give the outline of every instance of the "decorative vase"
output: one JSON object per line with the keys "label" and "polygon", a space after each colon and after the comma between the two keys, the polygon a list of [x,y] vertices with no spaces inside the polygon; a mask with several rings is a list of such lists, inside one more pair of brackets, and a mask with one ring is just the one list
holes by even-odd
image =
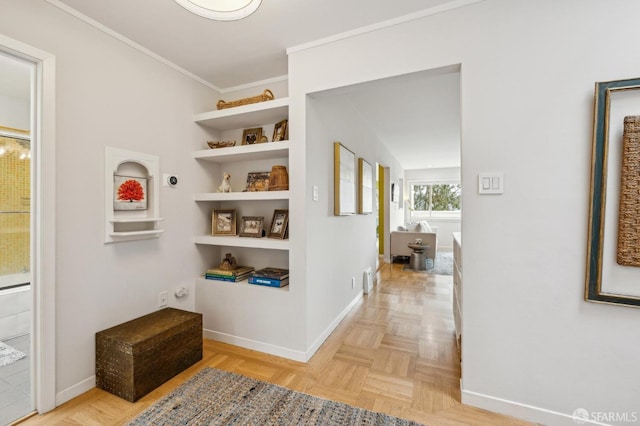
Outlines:
{"label": "decorative vase", "polygon": [[269,191],[276,191],[287,190],[289,189],[288,178],[288,173],[286,167],[281,165],[277,165],[272,167],[269,178]]}

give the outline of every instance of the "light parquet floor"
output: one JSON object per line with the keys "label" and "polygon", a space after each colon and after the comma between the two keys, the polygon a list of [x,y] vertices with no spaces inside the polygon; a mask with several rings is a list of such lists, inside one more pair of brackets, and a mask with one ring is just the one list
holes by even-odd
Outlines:
{"label": "light parquet floor", "polygon": [[378,286],[351,311],[308,363],[300,363],[205,339],[203,360],[135,403],[130,403],[101,390],[93,389],[46,414],[29,418],[20,425],[119,425],[132,418],[178,386],[202,368],[208,366],[245,375],[320,397],[338,401],[431,425],[525,425],[529,423],[460,404],[460,361],[455,341],[451,305],[452,277],[403,271],[403,265],[384,264],[378,272]]}

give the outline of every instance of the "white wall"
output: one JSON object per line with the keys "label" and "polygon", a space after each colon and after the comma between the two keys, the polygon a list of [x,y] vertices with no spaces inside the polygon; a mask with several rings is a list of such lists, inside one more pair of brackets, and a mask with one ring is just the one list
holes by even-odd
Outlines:
{"label": "white wall", "polygon": [[[488,0],[470,6],[303,50],[290,50],[290,96],[298,102],[307,93],[453,64],[461,63],[463,226],[464,239],[463,372],[462,399],[469,403],[550,424],[573,424],[570,416],[578,406],[591,411],[629,412],[638,409],[638,360],[640,349],[635,338],[640,322],[637,309],[586,303],[583,298],[590,172],[594,82],[636,77],[640,66],[640,56],[629,53],[630,40],[635,40],[640,3],[629,0],[603,0],[523,1]],[[474,188],[478,172],[504,171],[506,192],[500,196],[479,196]],[[314,149],[307,140],[307,151]]]}
{"label": "white wall", "polygon": [[[306,285],[307,297],[307,345],[313,344],[350,303],[362,292],[363,272],[368,266],[375,270],[376,248],[375,215],[334,216],[334,175],[333,171],[334,157],[334,142],[339,141],[348,149],[355,153],[356,158],[362,157],[373,165],[375,161],[374,147],[371,143],[366,130],[353,114],[342,108],[343,98],[329,94],[319,94],[309,97],[306,106],[306,174],[309,186],[318,186],[319,200],[314,201],[307,197],[306,233],[307,257]],[[356,286],[352,289],[351,278],[356,278]]]}
{"label": "white wall", "polygon": [[[56,55],[57,178],[56,183],[57,205],[56,316],[57,380],[58,404],[93,386],[95,332],[156,310],[159,291],[185,286],[191,290],[189,298],[177,300],[170,296],[170,305],[193,310],[193,278],[202,272],[207,259],[201,258],[193,243],[194,230],[204,228],[206,220],[193,206],[191,183],[202,176],[194,166],[191,151],[204,145],[207,137],[192,120],[193,113],[210,110],[219,97],[211,90],[44,2],[35,0],[17,1],[1,0],[0,29],[2,34]],[[175,188],[160,187],[160,209],[165,233],[158,239],[104,245],[103,240],[103,157],[106,145],[160,156],[160,172],[178,173],[182,182]]]}

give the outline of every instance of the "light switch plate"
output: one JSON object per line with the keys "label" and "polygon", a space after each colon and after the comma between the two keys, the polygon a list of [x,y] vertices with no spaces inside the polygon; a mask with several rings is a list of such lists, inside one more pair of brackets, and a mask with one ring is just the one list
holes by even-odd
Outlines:
{"label": "light switch plate", "polygon": [[504,191],[504,177],[502,172],[494,172],[490,173],[480,173],[478,176],[478,193],[483,195],[486,194],[502,194]]}

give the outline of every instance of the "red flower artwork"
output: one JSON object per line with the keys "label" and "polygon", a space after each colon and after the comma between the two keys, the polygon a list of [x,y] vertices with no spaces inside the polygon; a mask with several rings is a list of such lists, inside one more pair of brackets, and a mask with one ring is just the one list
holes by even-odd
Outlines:
{"label": "red flower artwork", "polygon": [[118,189],[118,200],[136,201],[140,201],[144,200],[145,194],[142,185],[137,181],[133,179],[129,179],[120,185]]}

